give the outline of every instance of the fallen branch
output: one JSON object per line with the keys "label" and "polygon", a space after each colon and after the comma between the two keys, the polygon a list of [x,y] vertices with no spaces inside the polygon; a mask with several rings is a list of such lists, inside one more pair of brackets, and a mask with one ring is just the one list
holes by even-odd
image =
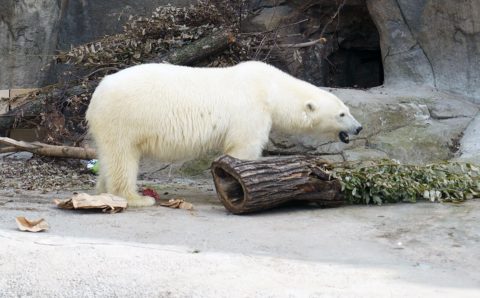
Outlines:
{"label": "fallen branch", "polygon": [[0,147],[0,154],[2,153],[6,153],[17,152],[17,147],[13,146],[8,146],[10,147]]}
{"label": "fallen branch", "polygon": [[13,152],[18,152],[25,151],[44,156],[51,157],[72,158],[81,159],[85,159],[87,160],[96,158],[96,151],[91,148],[76,147],[64,146],[58,146],[46,144],[38,142],[30,142],[18,141],[10,138],[4,137],[0,137],[0,143],[9,146],[4,148],[0,148],[0,153]]}
{"label": "fallen branch", "polygon": [[38,99],[29,101],[16,108],[11,110],[4,114],[0,115],[0,131],[11,129],[14,125],[16,120],[21,118],[25,118],[33,116],[37,116],[44,111],[45,101],[46,96],[39,96]]}
{"label": "fallen branch", "polygon": [[4,114],[0,115],[0,131],[10,129],[16,127],[15,123],[20,123],[25,119],[38,117],[41,113],[46,112],[46,106],[47,102],[52,102],[51,98],[58,99],[73,97],[86,93],[92,92],[98,84],[95,82],[74,82],[79,85],[73,85],[69,87],[54,85],[47,86],[22,96],[23,97],[27,97],[27,101],[23,104],[11,110]]}
{"label": "fallen branch", "polygon": [[167,62],[171,64],[184,65],[192,65],[211,56],[223,51],[228,48],[228,46],[234,43],[236,39],[233,33],[228,30],[216,32],[208,36],[202,38],[190,44],[175,50],[162,57],[157,57],[146,62],[158,63]]}
{"label": "fallen branch", "polygon": [[339,15],[341,10],[342,10],[346,3],[346,0],[343,0],[343,1],[338,7],[335,13],[330,19],[324,26],[320,34],[320,38],[324,37],[325,31],[326,33],[327,28]]}
{"label": "fallen branch", "polygon": [[312,46],[321,43],[321,44],[325,44],[327,40],[323,37],[321,38],[307,42],[292,44],[281,44],[277,45],[280,47],[289,48],[302,48]]}

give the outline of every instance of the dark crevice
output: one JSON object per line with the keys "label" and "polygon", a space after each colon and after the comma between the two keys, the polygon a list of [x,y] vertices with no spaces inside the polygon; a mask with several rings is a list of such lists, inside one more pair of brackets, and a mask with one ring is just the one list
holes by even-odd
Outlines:
{"label": "dark crevice", "polygon": [[384,81],[384,75],[382,55],[380,45],[380,40],[378,31],[369,13],[365,3],[364,4],[346,5],[340,13],[341,16],[334,29],[330,30],[331,34],[330,38],[334,39],[335,46],[326,59],[327,63],[327,72],[325,85],[329,87],[354,88],[369,88],[382,85]]}
{"label": "dark crevice", "polygon": [[330,56],[329,60],[334,64],[330,66],[328,86],[343,87],[366,88],[376,87],[383,84],[384,76],[383,67],[381,61],[381,52],[379,48],[375,50],[349,49],[341,49]]}

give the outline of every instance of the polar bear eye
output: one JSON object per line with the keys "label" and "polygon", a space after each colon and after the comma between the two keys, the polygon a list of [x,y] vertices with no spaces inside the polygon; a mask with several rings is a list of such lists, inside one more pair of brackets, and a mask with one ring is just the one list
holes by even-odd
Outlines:
{"label": "polar bear eye", "polygon": [[345,115],[345,113],[341,113],[340,116],[340,117],[344,117]]}

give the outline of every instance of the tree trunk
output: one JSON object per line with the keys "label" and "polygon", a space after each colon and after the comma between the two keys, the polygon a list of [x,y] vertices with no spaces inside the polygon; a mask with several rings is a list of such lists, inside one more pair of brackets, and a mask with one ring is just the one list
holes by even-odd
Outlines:
{"label": "tree trunk", "polygon": [[301,156],[275,157],[267,158],[255,161],[244,161],[228,156],[223,156],[212,163],[211,170],[218,196],[226,208],[234,214],[240,214],[270,209],[290,201],[298,200],[314,202],[321,206],[335,207],[346,203],[341,193],[341,184],[337,179],[333,179],[325,168],[329,164],[317,158]]}

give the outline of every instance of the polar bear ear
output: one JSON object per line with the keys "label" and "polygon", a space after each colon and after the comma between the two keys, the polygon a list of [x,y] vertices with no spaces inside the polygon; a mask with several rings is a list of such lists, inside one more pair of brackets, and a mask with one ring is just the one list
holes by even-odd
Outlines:
{"label": "polar bear ear", "polygon": [[314,103],[310,101],[306,103],[305,107],[307,112],[312,112],[316,110],[316,106],[315,103]]}

